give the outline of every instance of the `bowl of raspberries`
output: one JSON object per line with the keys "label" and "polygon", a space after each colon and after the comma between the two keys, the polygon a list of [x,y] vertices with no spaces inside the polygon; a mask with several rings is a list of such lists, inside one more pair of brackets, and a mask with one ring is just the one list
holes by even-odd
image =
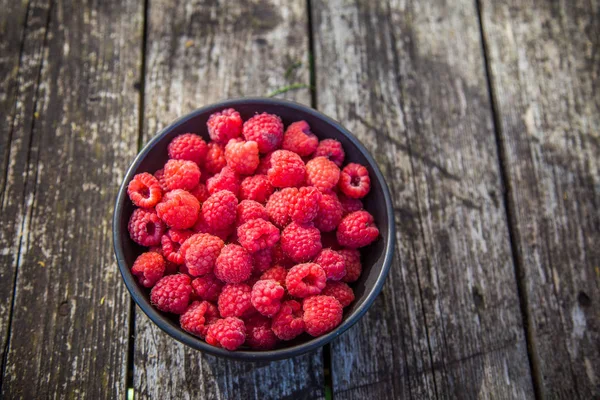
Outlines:
{"label": "bowl of raspberries", "polygon": [[288,101],[262,98],[245,98],[225,101],[199,109],[177,120],[157,134],[136,157],[123,180],[116,202],[113,222],[114,248],[120,271],[135,302],[159,327],[174,338],[194,348],[214,355],[243,360],[274,360],[295,356],[323,346],[345,331],[362,317],[381,290],[393,257],[395,232],[393,208],[388,188],[374,160],[360,142],[337,122],[308,107]]}

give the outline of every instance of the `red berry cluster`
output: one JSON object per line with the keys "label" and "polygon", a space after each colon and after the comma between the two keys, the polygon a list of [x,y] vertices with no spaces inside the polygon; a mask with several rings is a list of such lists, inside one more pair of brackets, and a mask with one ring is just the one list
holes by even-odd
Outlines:
{"label": "red berry cluster", "polygon": [[316,337],[331,331],[341,323],[343,310],[354,301],[354,292],[348,284],[358,280],[362,270],[359,248],[369,245],[378,238],[379,232],[370,213],[364,210],[361,199],[370,192],[370,178],[366,167],[351,162],[343,167],[345,154],[342,145],[334,139],[319,140],[306,121],[293,122],[284,131],[284,124],[278,116],[266,113],[256,115],[244,122],[237,110],[227,109],[211,115],[207,123],[208,144],[199,134],[187,133],[174,138],[168,147],[169,161],[154,174],[142,173],[134,176],[128,187],[128,195],[137,208],[130,217],[128,228],[132,240],[150,249],[138,257],[131,269],[141,285],[151,289],[151,302],[159,310],[180,315],[180,324],[185,331],[205,339],[209,344],[233,351],[243,345],[253,349],[272,349],[281,341],[291,340],[304,333]]}

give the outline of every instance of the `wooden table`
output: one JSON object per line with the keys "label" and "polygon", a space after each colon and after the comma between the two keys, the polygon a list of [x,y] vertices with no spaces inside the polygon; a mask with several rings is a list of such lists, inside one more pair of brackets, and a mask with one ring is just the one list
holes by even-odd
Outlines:
{"label": "wooden table", "polygon": [[[593,0],[386,0],[252,0],[236,1],[116,0],[110,1],[0,0],[0,189],[0,332],[2,355],[1,393],[4,398],[172,398],[307,398],[365,399],[380,398],[505,398],[600,399],[600,2]],[[118,272],[111,245],[111,219],[115,195],[126,168],[142,144],[173,119],[193,109],[224,98],[271,94],[305,103],[343,122],[373,153],[392,188],[398,229],[396,256],[383,292],[361,322],[324,349],[291,360],[261,364],[239,363],[202,355],[172,340],[135,308]]]}

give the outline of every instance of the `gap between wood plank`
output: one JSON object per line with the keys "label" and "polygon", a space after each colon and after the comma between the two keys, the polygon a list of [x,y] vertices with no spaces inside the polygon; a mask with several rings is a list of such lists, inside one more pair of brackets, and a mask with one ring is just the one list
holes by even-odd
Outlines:
{"label": "gap between wood plank", "polygon": [[493,88],[491,70],[488,57],[489,51],[484,32],[481,0],[475,0],[478,19],[487,86],[492,114],[498,157],[500,176],[503,186],[503,201],[507,219],[508,233],[518,292],[524,330],[529,363],[535,399],[544,399],[542,391],[543,385],[535,347],[533,346],[534,336],[531,328],[532,320],[528,307],[529,301],[524,279],[525,275],[518,249],[516,226],[514,222],[515,214],[513,205],[510,199],[511,189],[507,165],[507,161],[505,144],[502,138],[502,130],[499,118],[496,98]]}

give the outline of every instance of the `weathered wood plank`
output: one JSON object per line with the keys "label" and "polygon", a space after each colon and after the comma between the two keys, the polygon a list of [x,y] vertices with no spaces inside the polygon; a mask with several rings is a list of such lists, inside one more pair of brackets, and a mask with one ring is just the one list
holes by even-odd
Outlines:
{"label": "weathered wood plank", "polygon": [[360,399],[378,396],[385,398],[531,398],[533,392],[506,217],[502,199],[502,188],[476,8],[472,1],[449,2],[429,1],[336,1],[313,1],[313,11],[318,109],[340,120],[360,138],[376,157],[387,178],[394,196],[398,229],[397,256],[382,294],[361,322],[332,345],[332,372],[335,397]]}
{"label": "weathered wood plank", "polygon": [[[294,83],[309,84],[307,15],[304,1],[193,1],[182,7],[174,0],[151,0],[149,6],[147,64],[145,86],[145,140],[176,118],[202,105],[230,97],[257,95],[264,95]],[[141,311],[137,308],[134,368],[134,385],[137,397],[162,399],[167,398],[247,399],[252,398],[319,398],[324,396],[322,355],[320,351],[290,360],[262,364],[244,363],[218,359],[204,355],[177,342],[159,330]],[[285,92],[285,97],[306,103],[311,102],[308,89]]]}
{"label": "weathered wood plank", "polygon": [[600,99],[598,88],[600,69],[600,4],[596,1],[484,1],[482,5],[482,24],[487,47],[494,98],[498,113],[504,165],[509,183],[508,197],[519,264],[526,294],[530,334],[533,339],[534,361],[538,369],[541,394],[548,398],[587,399],[600,397],[600,213]]}
{"label": "weathered wood plank", "polygon": [[3,268],[17,268],[16,288],[2,392],[3,398],[119,398],[124,397],[130,300],[118,272],[111,245],[111,221],[113,201],[127,164],[135,154],[137,145],[139,95],[134,88],[135,76],[140,73],[143,2],[136,0],[111,2],[85,2],[74,5],[69,2],[31,1],[19,77],[19,90],[2,213],[2,227],[13,218],[16,222],[12,240],[19,243],[8,247],[13,260],[3,264]]}

